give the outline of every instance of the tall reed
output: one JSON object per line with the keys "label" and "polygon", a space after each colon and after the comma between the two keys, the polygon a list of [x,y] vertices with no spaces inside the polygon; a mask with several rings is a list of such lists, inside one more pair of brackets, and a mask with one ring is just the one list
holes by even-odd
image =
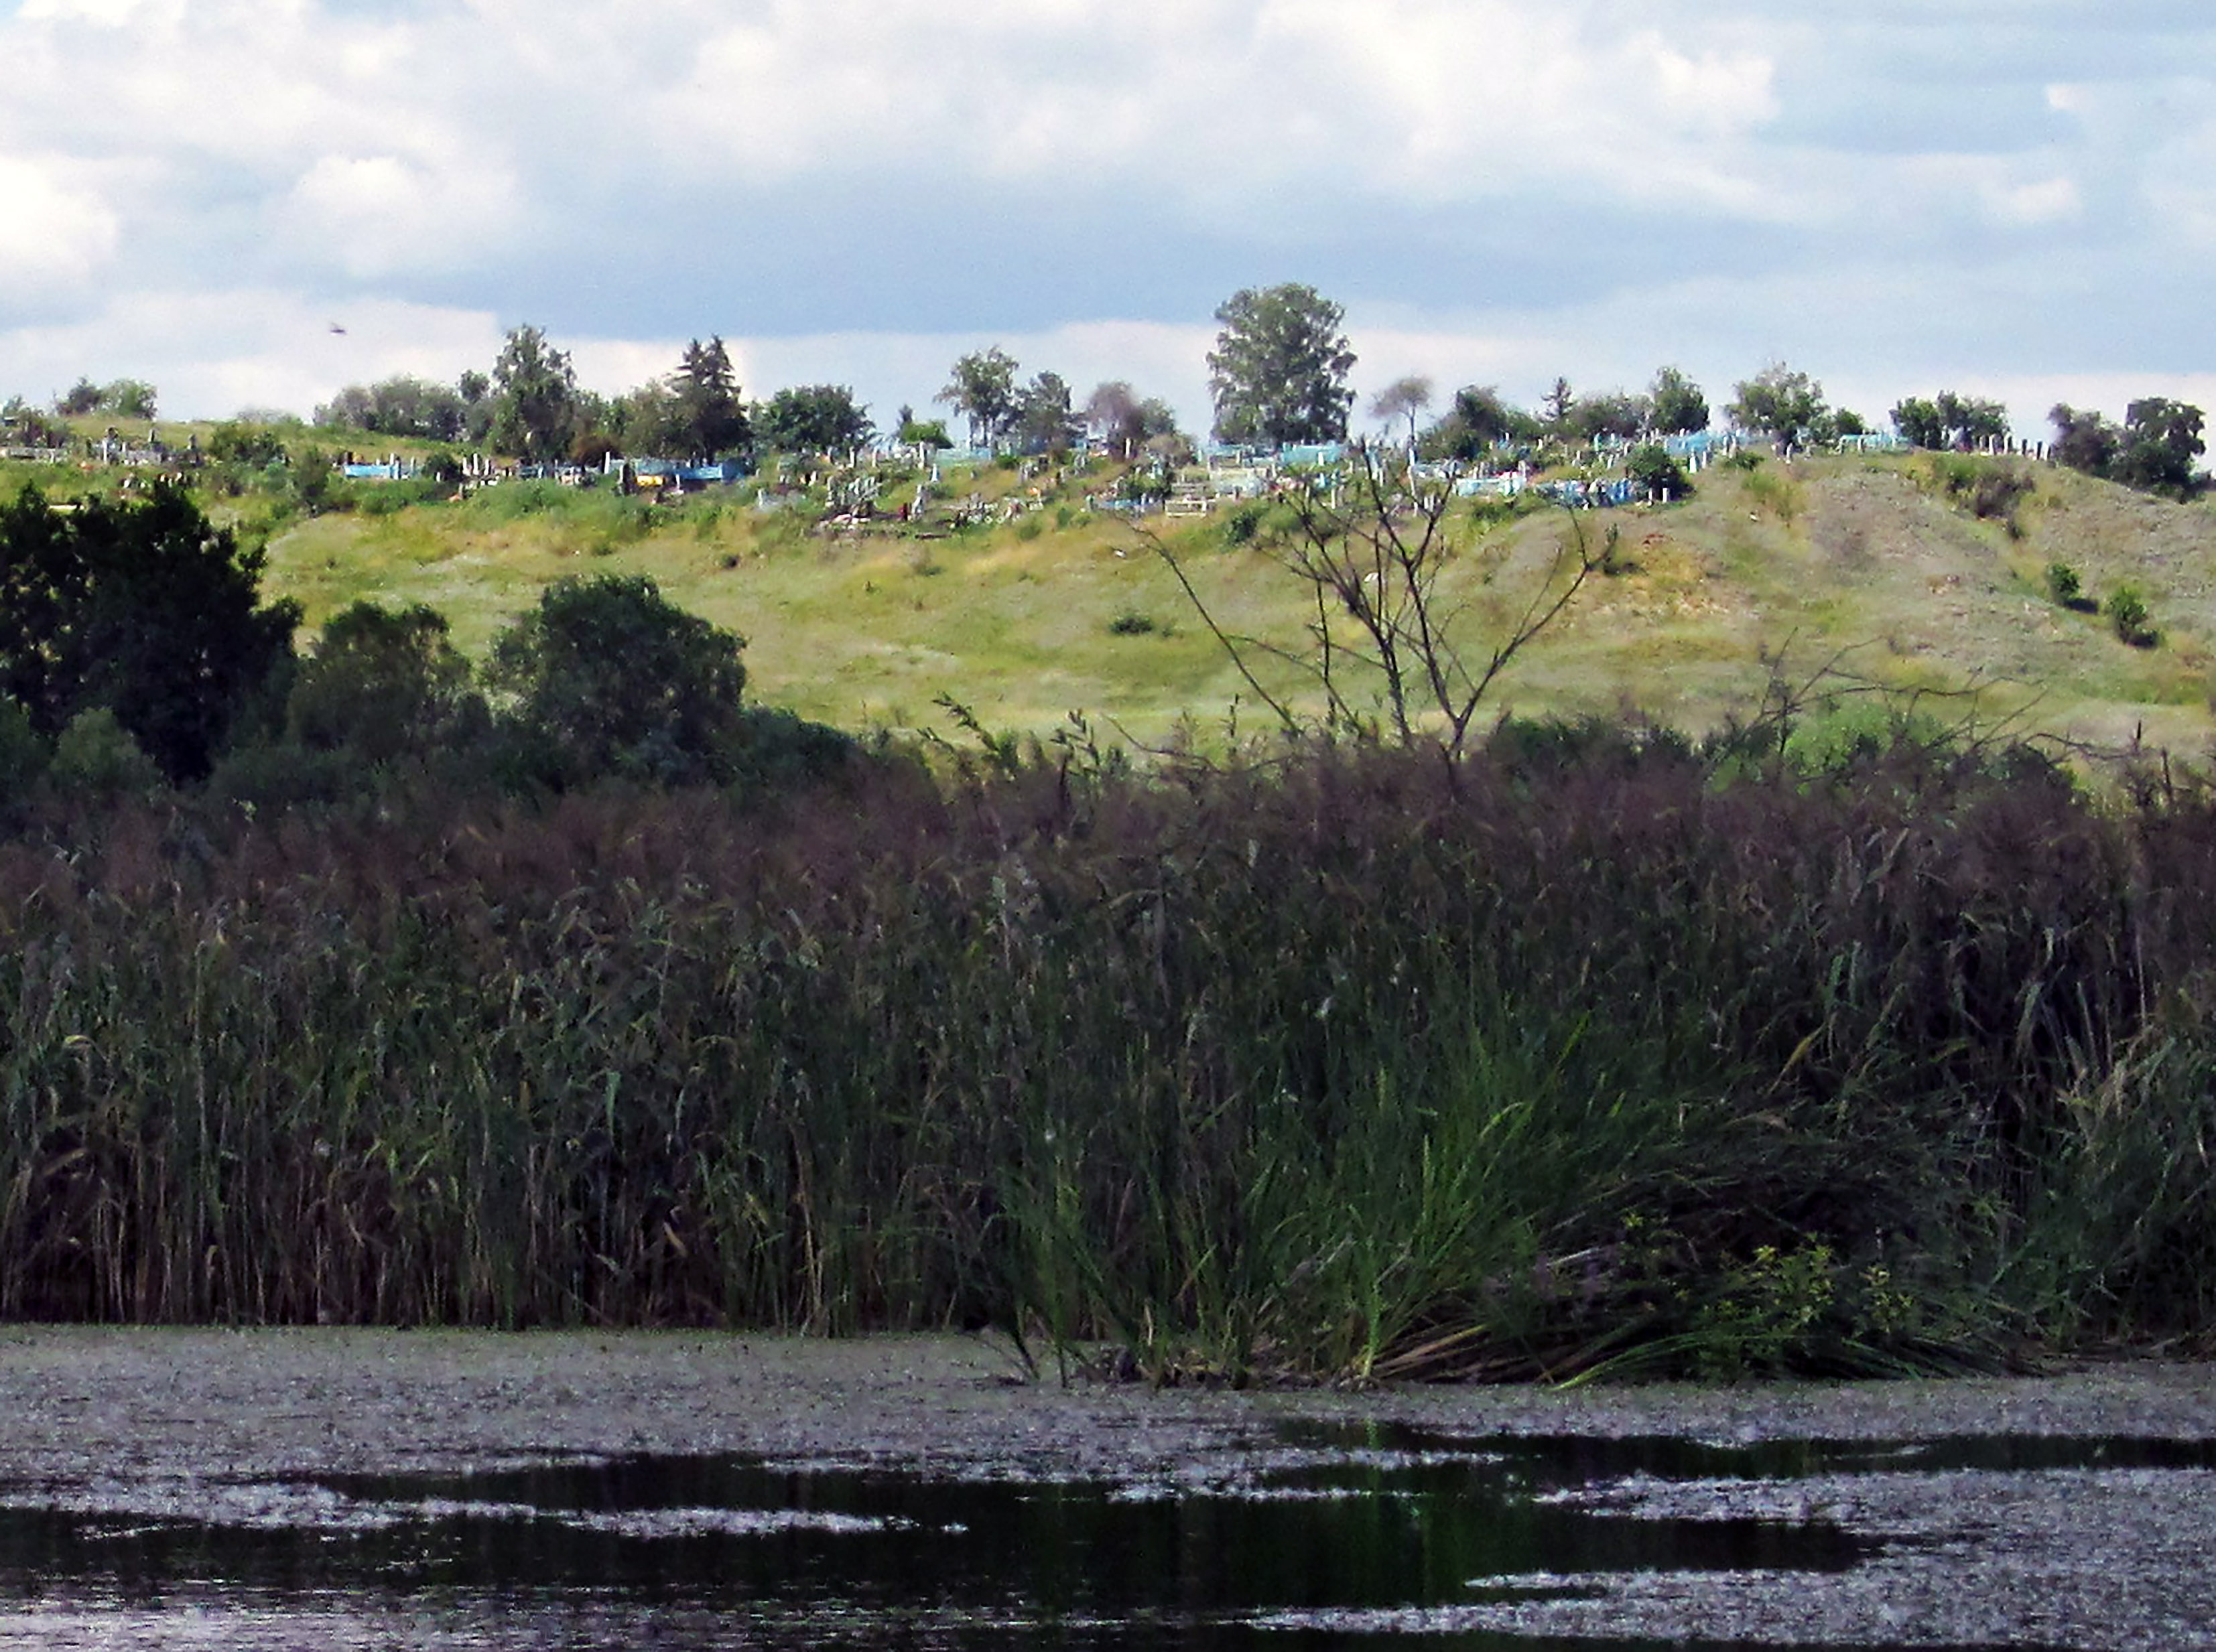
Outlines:
{"label": "tall reed", "polygon": [[2052,772],[1904,751],[1824,775],[1716,767],[1680,744],[1621,739],[1467,757],[1327,747],[1151,774],[1004,751],[973,773],[893,762],[768,807],[709,795],[576,795],[540,809],[463,799],[249,822],[130,809],[0,845],[0,1314],[18,1318],[484,1324],[746,1324],[823,1331],[999,1322],[1078,1348],[1105,1339],[1153,1379],[1930,1368],[2096,1340],[2207,1337],[2216,1216],[2207,1192],[2213,935],[2197,914],[2216,861],[2216,810],[2190,796],[2102,808]]}

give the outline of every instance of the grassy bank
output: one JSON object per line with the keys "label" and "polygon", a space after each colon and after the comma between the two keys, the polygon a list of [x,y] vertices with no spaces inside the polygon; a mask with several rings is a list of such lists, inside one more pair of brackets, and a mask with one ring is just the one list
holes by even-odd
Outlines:
{"label": "grassy bank", "polygon": [[1893,752],[1814,773],[1593,726],[1505,734],[1468,761],[1363,749],[1296,752],[1136,778],[1074,748],[958,775],[888,762],[768,810],[699,796],[576,795],[542,809],[426,798],[368,814],[251,822],[127,811],[0,845],[0,1315],[58,1319],[476,1324],[731,1323],[837,1330],[994,1322],[1117,1342],[1146,1374],[1567,1375],[1597,1371],[1948,1368],[2034,1349],[2207,1336],[2216,1323],[2216,1220],[2207,1173],[2216,805],[2171,791],[2099,808],[2040,763]]}

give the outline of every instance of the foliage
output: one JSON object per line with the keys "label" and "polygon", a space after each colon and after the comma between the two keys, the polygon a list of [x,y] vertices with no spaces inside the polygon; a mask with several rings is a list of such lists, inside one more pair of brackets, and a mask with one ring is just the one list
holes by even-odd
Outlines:
{"label": "foliage", "polygon": [[1675,501],[1689,498],[1694,491],[1692,482],[1677,460],[1660,444],[1650,444],[1634,448],[1624,461],[1627,475],[1652,497]]}
{"label": "foliage", "polygon": [[996,345],[984,351],[967,353],[955,362],[951,378],[933,399],[949,404],[969,422],[972,445],[995,443],[1006,433],[1017,416],[1019,403],[1016,385],[1017,361]]}
{"label": "foliage", "polygon": [[483,702],[472,690],[471,665],[452,644],[446,618],[426,605],[398,610],[361,600],[327,621],[316,646],[298,668],[286,704],[286,730],[307,751],[343,751],[366,768],[385,767],[404,758],[467,746],[482,737],[487,718]]}
{"label": "foliage", "polygon": [[2194,462],[2206,451],[2201,408],[2162,397],[2148,397],[2133,401],[2127,407],[2121,449],[2116,462],[2115,478],[2127,485],[2181,499],[2191,497],[2203,485],[2194,471]]}
{"label": "foliage", "polygon": [[2045,582],[2051,599],[2059,605],[2074,609],[2082,599],[2082,580],[2078,572],[2069,563],[2058,560],[2049,562],[2045,573]]}
{"label": "foliage", "polygon": [[844,453],[866,443],[872,429],[865,408],[856,403],[850,388],[840,385],[823,384],[779,390],[759,413],[759,430],[763,443],[773,451],[789,453]]}
{"label": "foliage", "polygon": [[2091,475],[2179,499],[2189,498],[2206,484],[2194,466],[2205,450],[2202,410],[2196,407],[2161,397],[2145,397],[2129,403],[2126,422],[2121,428],[2101,415],[2059,403],[2049,415],[2057,433],[2050,451],[2058,462]]}
{"label": "foliage", "polygon": [[1080,433],[1080,422],[1073,410],[1071,390],[1059,374],[1043,371],[1019,393],[1011,433],[1019,451],[1033,454],[1065,452],[1075,445]]}
{"label": "foliage", "polygon": [[1207,358],[1216,433],[1222,440],[1280,445],[1343,439],[1353,395],[1345,380],[1357,359],[1342,330],[1344,309],[1303,284],[1288,283],[1264,289],[1241,289],[1215,313],[1221,330]]}
{"label": "foliage", "polygon": [[560,790],[606,777],[667,786],[711,783],[730,778],[742,716],[742,640],[668,603],[649,578],[609,574],[559,580],[543,593],[538,605],[495,640],[487,679],[502,697],[501,726],[516,777]]}
{"label": "foliage", "polygon": [[1802,445],[1827,409],[1821,384],[1807,374],[1778,362],[1770,364],[1751,379],[1737,384],[1733,401],[1726,410],[1740,427],[1769,435],[1787,450]]}
{"label": "foliage", "polygon": [[1942,391],[1934,398],[1906,397],[1894,407],[1889,416],[1898,433],[1916,446],[1929,449],[1969,449],[2008,439],[2010,427],[2005,408],[1998,402],[1961,396],[1954,391]]}
{"label": "foliage", "polygon": [[214,528],[182,491],[162,484],[135,503],[84,499],[65,514],[29,486],[0,513],[0,689],[23,708],[41,735],[56,736],[84,712],[105,706],[169,779],[183,782],[204,777],[232,726],[287,660],[297,611],[290,603],[262,605],[257,588],[264,556],[240,545],[232,530]]}
{"label": "foliage", "polygon": [[1659,369],[1647,392],[1653,431],[1662,435],[1690,433],[1708,429],[1711,414],[1705,396],[1682,370],[1671,365]]}
{"label": "foliage", "polygon": [[1510,439],[1535,440],[1540,433],[1539,422],[1528,413],[1508,405],[1493,386],[1466,386],[1456,392],[1451,407],[1444,417],[1428,432],[1420,447],[1425,458],[1473,462],[1481,458],[1497,444]]}
{"label": "foliage", "polygon": [[1150,442],[1178,435],[1175,413],[1160,398],[1141,398],[1126,381],[1106,381],[1096,386],[1082,410],[1082,421],[1108,447],[1129,459]]}
{"label": "foliage", "polygon": [[287,454],[282,434],[267,425],[233,421],[218,424],[211,431],[206,450],[208,458],[214,463],[264,469],[284,462]]}
{"label": "foliage", "polygon": [[85,378],[80,378],[74,387],[55,398],[54,411],[68,418],[103,412],[124,418],[150,420],[156,416],[157,393],[154,386],[144,381],[124,378],[100,386]]}
{"label": "foliage", "polygon": [[322,427],[352,428],[372,433],[414,439],[455,442],[472,434],[472,409],[454,388],[403,374],[368,386],[345,386],[330,402],[316,408],[312,422]]}
{"label": "foliage", "polygon": [[2126,583],[2113,590],[2102,605],[2118,639],[2134,648],[2153,648],[2160,640],[2160,632],[2152,626],[2146,600],[2136,586]]}
{"label": "foliage", "polygon": [[1564,425],[1568,433],[1588,444],[1604,438],[1627,441],[1640,435],[1651,424],[1651,407],[1646,397],[1614,390],[1581,399],[1571,408]]}
{"label": "foliage", "polygon": [[750,439],[749,422],[739,397],[739,390],[727,348],[718,335],[704,346],[696,338],[689,342],[670,382],[672,424],[680,454],[713,461],[743,450]]}
{"label": "foliage", "polygon": [[524,324],[508,332],[493,369],[493,403],[487,439],[500,451],[513,454],[526,464],[549,464],[564,458],[582,423],[578,390],[569,355],[551,345],[542,329]]}

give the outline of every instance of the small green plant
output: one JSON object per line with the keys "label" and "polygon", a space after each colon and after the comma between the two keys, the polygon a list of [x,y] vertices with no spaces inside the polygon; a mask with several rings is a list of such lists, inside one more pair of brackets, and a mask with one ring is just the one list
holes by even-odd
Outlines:
{"label": "small green plant", "polygon": [[2103,606],[2118,638],[2131,647],[2150,649],[2159,642],[2160,632],[2151,625],[2145,599],[2135,586],[2124,584],[2112,592]]}
{"label": "small green plant", "polygon": [[1108,628],[1112,635],[1126,636],[1154,634],[1161,629],[1150,615],[1134,610],[1125,610],[1111,620]]}
{"label": "small green plant", "polygon": [[2084,601],[2082,580],[2077,571],[2066,562],[2058,560],[2049,563],[2045,572],[2045,579],[2050,599],[2064,608],[2078,609]]}

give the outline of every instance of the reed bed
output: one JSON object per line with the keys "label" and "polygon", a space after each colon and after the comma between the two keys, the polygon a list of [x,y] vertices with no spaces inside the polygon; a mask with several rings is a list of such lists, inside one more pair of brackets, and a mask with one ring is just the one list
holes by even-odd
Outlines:
{"label": "reed bed", "polygon": [[993,1324],[1156,1380],[1954,1370],[2105,1343],[2207,1340],[2216,1314],[2216,1225],[2209,1173],[2216,807],[2177,792],[2101,806],[2046,766],[1899,751],[1819,776],[1702,760],[1679,743],[1621,736],[1468,756],[1326,747],[1138,776],[1043,754],[949,772],[888,760],[766,807],[717,795],[594,792],[540,807],[424,795],[378,810],[228,822],[182,806],[54,824],[0,846],[0,1315],[19,1319],[484,1325],[742,1325],[818,1331]]}

